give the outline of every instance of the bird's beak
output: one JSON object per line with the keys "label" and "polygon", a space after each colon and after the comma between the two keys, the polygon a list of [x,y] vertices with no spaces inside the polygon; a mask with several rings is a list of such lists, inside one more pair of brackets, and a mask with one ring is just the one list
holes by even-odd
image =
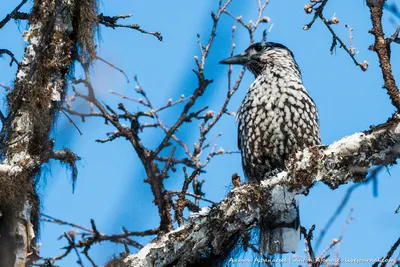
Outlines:
{"label": "bird's beak", "polygon": [[248,61],[248,57],[247,53],[241,53],[243,54],[236,55],[232,57],[225,59],[219,62],[221,64],[235,64],[244,65]]}

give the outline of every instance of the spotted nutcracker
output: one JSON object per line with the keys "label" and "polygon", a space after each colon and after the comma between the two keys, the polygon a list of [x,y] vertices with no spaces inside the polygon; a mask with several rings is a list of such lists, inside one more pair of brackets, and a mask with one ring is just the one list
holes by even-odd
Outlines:
{"label": "spotted nutcracker", "polygon": [[[292,53],[287,47],[281,44],[270,42],[254,43],[242,53],[219,62],[223,64],[236,64],[243,65],[254,74],[255,80],[250,87],[238,111],[237,117],[238,123],[238,146],[241,151],[242,161],[245,177],[252,183],[258,183],[271,174],[285,169],[285,162],[290,154],[303,148],[320,144],[320,135],[317,110],[315,104],[303,85],[301,73]],[[293,203],[286,207],[286,211],[279,211],[277,215],[272,212],[260,219],[260,236],[259,243],[261,251],[270,254],[295,252],[298,247],[300,239],[300,225],[297,201],[293,199]],[[276,190],[280,196],[273,198],[279,202],[288,192],[284,190]]]}

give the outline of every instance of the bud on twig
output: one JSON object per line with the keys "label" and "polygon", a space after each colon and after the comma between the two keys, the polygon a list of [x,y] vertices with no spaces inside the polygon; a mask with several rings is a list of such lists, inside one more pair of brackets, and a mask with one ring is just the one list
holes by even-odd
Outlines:
{"label": "bud on twig", "polygon": [[328,19],[328,24],[338,24],[339,23],[339,19],[335,16],[333,16],[329,21]]}
{"label": "bud on twig", "polygon": [[270,18],[265,16],[259,21],[262,23],[266,23],[270,22]]}
{"label": "bud on twig", "polygon": [[207,111],[204,117],[204,118],[208,120],[209,119],[213,118],[215,113],[213,112],[215,111],[210,110],[208,111]]}
{"label": "bud on twig", "polygon": [[313,5],[311,4],[306,4],[304,7],[304,11],[308,14],[312,13],[313,9]]}
{"label": "bud on twig", "polygon": [[360,63],[360,66],[363,71],[366,71],[368,68],[369,64],[365,59],[364,61],[361,65]]}

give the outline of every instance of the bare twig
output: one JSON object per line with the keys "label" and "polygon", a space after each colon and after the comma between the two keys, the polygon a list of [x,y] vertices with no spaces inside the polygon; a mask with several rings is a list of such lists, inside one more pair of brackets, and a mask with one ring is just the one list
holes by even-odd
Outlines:
{"label": "bare twig", "polygon": [[372,266],[374,267],[378,267],[379,263],[381,263],[380,267],[385,267],[388,261],[389,260],[400,245],[400,238],[398,238],[397,241],[396,241],[388,252],[383,261],[379,261],[374,263]]}
{"label": "bare twig", "polygon": [[[341,48],[347,52],[355,64],[355,65],[360,67],[365,72],[368,68],[368,63],[369,62],[365,61],[361,63],[355,58],[355,54],[352,48],[352,42],[349,49],[343,40],[339,38],[331,26],[333,24],[337,24],[339,19],[335,18],[329,20],[324,17],[323,12],[325,6],[328,0],[323,0],[319,1],[312,1],[315,3],[310,4],[311,11],[315,4],[321,4],[315,9],[314,16],[310,23],[303,27],[304,30],[309,30],[315,22],[317,18],[320,18],[332,35],[332,44],[330,50],[332,54],[338,42]],[[309,13],[307,8],[305,7],[307,13]]]}
{"label": "bare twig", "polygon": [[317,267],[321,265],[316,259],[314,251],[312,246],[311,241],[313,238],[313,232],[315,229],[315,225],[312,225],[312,226],[308,232],[307,231],[302,225],[300,229],[300,230],[304,237],[305,247],[306,245],[307,254],[309,255],[308,260],[309,264],[313,267]]}
{"label": "bare twig", "polygon": [[193,180],[199,173],[199,171],[195,169],[189,177],[187,173],[185,167],[183,167],[184,177],[185,179],[182,188],[181,192],[178,194],[178,198],[176,208],[176,216],[175,214],[176,220],[177,220],[179,225],[182,225],[184,223],[183,218],[183,211],[186,206],[187,206],[187,202],[185,198],[185,195],[188,189],[189,185]]}
{"label": "bare twig", "polygon": [[12,64],[14,61],[17,66],[19,65],[19,64],[14,55],[12,52],[6,49],[0,49],[0,57],[2,54],[6,54],[10,56],[11,60],[9,65],[12,66]]}
{"label": "bare twig", "polygon": [[124,95],[114,91],[115,90],[113,90],[108,91],[112,94],[116,95],[122,98],[122,99],[126,99],[140,104],[146,107],[150,107],[149,104],[144,102],[141,98],[139,99],[135,99]]}
{"label": "bare twig", "polygon": [[76,124],[72,119],[73,118],[70,118],[68,114],[61,108],[60,111],[65,115],[68,120],[76,129],[79,133],[80,135],[84,135],[83,134],[79,128]]}
{"label": "bare twig", "polygon": [[[339,259],[339,253],[342,242],[345,232],[346,231],[349,224],[353,219],[352,214],[353,212],[353,208],[351,208],[344,224],[343,229],[340,235],[338,240],[337,241],[337,245],[335,253],[335,258],[338,259]],[[334,242],[336,241],[336,240],[331,241]]]}
{"label": "bare twig", "polygon": [[[153,229],[144,231],[136,232],[129,231],[123,227],[123,233],[121,234],[106,235],[99,232],[93,220],[91,220],[91,228],[84,227],[80,225],[57,219],[48,215],[41,214],[41,218],[43,221],[57,224],[70,226],[77,229],[83,230],[83,233],[78,234],[75,230],[71,230],[67,233],[63,233],[62,237],[66,238],[68,242],[68,246],[64,247],[66,251],[61,255],[50,258],[43,259],[43,261],[56,262],[54,261],[60,260],[67,256],[70,252],[74,251],[77,255],[78,259],[80,265],[83,266],[83,262],[77,249],[79,248],[83,248],[82,254],[90,261],[93,266],[97,266],[96,265],[89,255],[88,252],[91,246],[97,243],[105,241],[132,246],[140,250],[143,246],[137,242],[131,239],[131,237],[138,236],[149,236],[156,235],[160,229]],[[76,240],[77,236],[81,236],[80,240]]]}
{"label": "bare twig", "polygon": [[[314,15],[313,18],[310,23],[309,23],[303,27],[304,30],[308,30],[312,27],[316,20],[322,13],[324,8],[328,1],[329,0],[323,0],[319,1],[313,1],[313,3],[309,4],[307,4],[305,8],[306,12],[309,13],[311,13],[313,8],[315,9]],[[316,5],[318,4],[320,5],[316,8],[314,8],[315,4]],[[306,11],[308,10],[310,10],[310,11]],[[310,9],[311,7],[311,10]]]}
{"label": "bare twig", "polygon": [[129,83],[129,79],[125,72],[121,69],[117,67],[113,64],[111,62],[107,61],[104,59],[96,55],[95,58],[96,59],[100,60],[101,61],[118,71],[124,75],[128,83]]}
{"label": "bare twig", "polygon": [[58,219],[55,218],[51,216],[45,214],[41,214],[41,220],[48,222],[57,224],[62,225],[66,225],[71,226],[75,228],[76,228],[89,232],[91,232],[91,229],[87,228],[84,227],[77,224],[71,223]]}
{"label": "bare twig", "polygon": [[265,9],[269,2],[269,0],[265,0],[265,2],[261,4],[261,0],[258,0],[258,12],[257,19],[255,22],[251,21],[247,24],[243,22],[242,17],[243,16],[236,17],[229,12],[225,8],[223,12],[230,16],[232,18],[239,24],[245,28],[246,28],[249,34],[250,40],[250,44],[254,43],[254,34],[260,23],[267,23],[271,20],[267,17],[263,16],[263,13]]}
{"label": "bare twig", "polygon": [[[18,19],[20,18],[16,15],[21,14],[18,12],[21,7],[26,3],[27,3],[28,0],[22,0],[20,4],[10,13],[2,20],[0,22],[0,29],[4,27],[11,19]],[[25,19],[27,18],[22,18]]]}
{"label": "bare twig", "polygon": [[119,28],[127,28],[136,30],[142,33],[152,35],[156,37],[159,41],[160,41],[164,40],[160,32],[150,32],[143,29],[137,24],[133,24],[127,25],[119,24],[116,22],[120,19],[126,19],[131,17],[132,15],[131,14],[123,15],[119,15],[111,17],[110,16],[106,16],[101,13],[101,14],[98,15],[98,19],[99,23],[105,25],[103,26],[114,28],[112,29]]}
{"label": "bare twig", "polygon": [[[189,192],[185,192],[184,194],[188,196],[191,196],[195,198],[195,199],[199,199],[206,202],[213,204],[216,204],[216,202],[210,200],[203,197],[201,196],[203,195],[199,195]],[[178,195],[182,193],[182,191],[176,190],[171,190],[173,191],[168,191],[168,194],[172,196],[174,195]]]}
{"label": "bare twig", "polygon": [[0,87],[4,88],[5,89],[8,91],[12,91],[14,89],[12,88],[1,83],[0,82]]}
{"label": "bare twig", "polygon": [[391,38],[387,38],[389,39],[387,40],[390,44],[390,42],[394,42],[398,44],[400,44],[400,40],[399,36],[400,32],[400,25],[393,34]]}

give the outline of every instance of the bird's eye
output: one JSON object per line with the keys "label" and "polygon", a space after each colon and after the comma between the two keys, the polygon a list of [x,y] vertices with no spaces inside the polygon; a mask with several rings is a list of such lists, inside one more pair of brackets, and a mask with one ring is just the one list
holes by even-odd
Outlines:
{"label": "bird's eye", "polygon": [[260,44],[256,44],[254,47],[254,48],[256,51],[257,52],[261,52],[263,50],[263,46]]}

